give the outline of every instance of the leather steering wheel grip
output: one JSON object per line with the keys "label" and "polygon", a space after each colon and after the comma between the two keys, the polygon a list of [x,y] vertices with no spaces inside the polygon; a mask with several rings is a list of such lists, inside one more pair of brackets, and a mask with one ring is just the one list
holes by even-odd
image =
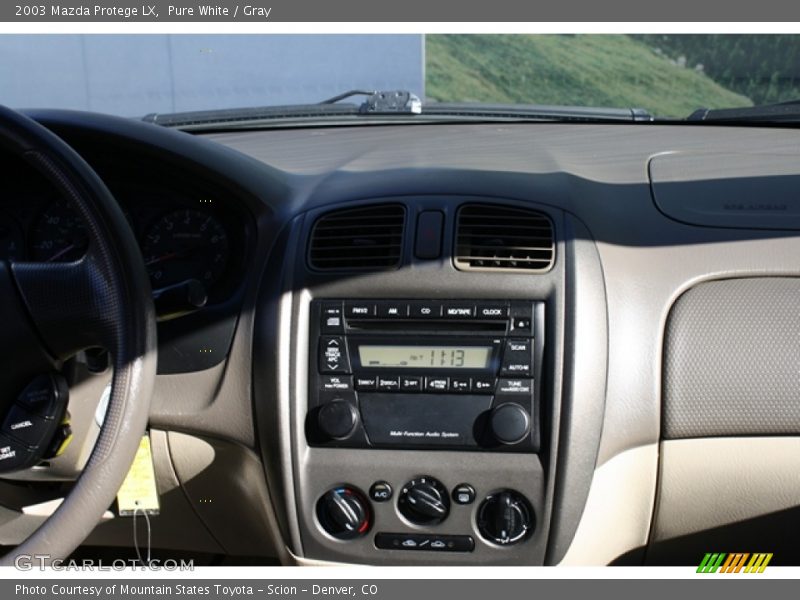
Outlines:
{"label": "leather steering wheel grip", "polygon": [[[24,115],[0,105],[0,148],[21,157],[46,177],[82,217],[90,240],[87,255],[82,261],[68,265],[33,263],[14,263],[11,268],[22,298],[41,337],[53,357],[63,358],[76,349],[63,331],[90,331],[110,352],[114,371],[111,392],[105,419],[92,453],[82,473],[61,505],[41,527],[9,554],[0,558],[0,565],[13,565],[15,557],[21,555],[46,555],[52,560],[65,558],[87,538],[111,504],[131,465],[142,436],[146,429],[156,369],[157,350],[155,317],[149,281],[139,248],[122,212],[108,189],[88,164],[59,137]],[[58,328],[59,315],[64,312],[82,326]]]}

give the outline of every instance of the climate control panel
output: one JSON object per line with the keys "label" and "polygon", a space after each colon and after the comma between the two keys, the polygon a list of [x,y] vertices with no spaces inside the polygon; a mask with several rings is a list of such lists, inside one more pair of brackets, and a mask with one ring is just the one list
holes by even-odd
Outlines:
{"label": "climate control panel", "polygon": [[[535,514],[530,502],[522,493],[511,489],[490,490],[476,503],[476,490],[468,483],[459,484],[450,490],[438,479],[429,475],[419,475],[399,486],[395,504],[396,511],[409,526],[407,531],[386,531],[375,515],[373,504],[389,503],[395,497],[392,484],[386,481],[376,481],[366,495],[353,485],[345,484],[333,486],[316,501],[316,516],[319,527],[327,534],[338,540],[350,541],[369,536],[374,530],[373,541],[375,550],[414,550],[434,552],[472,552],[475,548],[475,531],[481,541],[494,546],[507,546],[525,542],[535,530]],[[451,515],[451,510],[466,510],[472,514],[473,529],[462,533],[442,533],[436,530]]]}

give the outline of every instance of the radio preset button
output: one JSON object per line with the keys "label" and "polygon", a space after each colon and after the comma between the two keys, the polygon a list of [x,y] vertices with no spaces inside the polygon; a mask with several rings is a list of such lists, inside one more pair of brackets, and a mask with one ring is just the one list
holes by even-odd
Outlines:
{"label": "radio preset button", "polygon": [[443,311],[443,316],[450,319],[472,319],[475,315],[475,307],[473,304],[455,303],[453,304],[444,304]]}
{"label": "radio preset button", "polygon": [[399,385],[400,377],[390,377],[378,376],[377,381],[377,387],[379,391],[398,391],[400,384]]}
{"label": "radio preset button", "polygon": [[440,318],[442,313],[442,305],[438,302],[431,302],[418,301],[410,303],[410,307],[409,316],[412,318],[421,319]]}
{"label": "radio preset button", "polygon": [[478,305],[477,310],[477,317],[481,319],[502,319],[508,316],[508,306],[490,305]]}
{"label": "radio preset button", "polygon": [[445,377],[426,377],[425,382],[425,390],[435,392],[444,392],[448,391],[449,387],[449,378]]}
{"label": "radio preset button", "polygon": [[533,391],[533,379],[501,378],[498,385],[497,392],[500,394],[521,394],[530,395]]}
{"label": "radio preset button", "polygon": [[353,391],[353,384],[352,377],[348,375],[325,375],[327,376],[322,376],[320,384],[320,389],[324,391]]}
{"label": "radio preset button", "polygon": [[408,316],[409,308],[408,304],[404,303],[379,303],[377,306],[377,316],[380,318],[404,318]]}
{"label": "radio preset button", "polygon": [[400,380],[400,387],[401,391],[410,392],[418,392],[422,390],[422,378],[418,376],[402,376]]}
{"label": "radio preset button", "polygon": [[346,373],[350,371],[350,367],[344,337],[340,336],[323,336],[320,338],[319,355],[319,369],[321,373]]}
{"label": "radio preset button", "polygon": [[361,375],[357,375],[355,378],[355,387],[357,391],[372,391],[376,390],[377,386],[377,376]]}
{"label": "radio preset button", "polygon": [[490,394],[494,392],[496,381],[494,378],[486,377],[476,377],[472,379],[472,391],[474,392]]}
{"label": "radio preset button", "polygon": [[375,304],[370,302],[345,302],[345,314],[347,318],[370,318],[375,316]]}
{"label": "radio preset button", "polygon": [[471,379],[468,377],[450,377],[450,391],[456,392],[467,393],[471,391]]}
{"label": "radio preset button", "polygon": [[531,339],[508,339],[506,343],[501,372],[503,374],[518,375],[522,376],[531,374],[532,350]]}

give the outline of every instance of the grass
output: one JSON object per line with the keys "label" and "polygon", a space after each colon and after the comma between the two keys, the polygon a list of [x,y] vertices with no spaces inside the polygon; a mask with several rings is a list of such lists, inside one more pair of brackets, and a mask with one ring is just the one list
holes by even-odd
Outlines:
{"label": "grass", "polygon": [[654,51],[644,43],[624,35],[427,35],[426,40],[426,95],[428,101],[517,103],[625,107],[644,108],[658,116],[685,117],[698,107],[714,108],[752,105],[750,100],[721,86],[701,71],[680,66]]}

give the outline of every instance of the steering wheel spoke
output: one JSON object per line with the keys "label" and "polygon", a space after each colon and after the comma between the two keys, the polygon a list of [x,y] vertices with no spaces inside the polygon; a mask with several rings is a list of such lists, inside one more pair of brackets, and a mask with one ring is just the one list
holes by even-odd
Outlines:
{"label": "steering wheel spoke", "polygon": [[11,265],[11,270],[25,306],[44,346],[55,359],[63,360],[86,348],[101,347],[113,352],[115,348],[111,349],[120,318],[120,307],[109,293],[111,283],[90,254],[79,261],[67,263],[16,263]]}

